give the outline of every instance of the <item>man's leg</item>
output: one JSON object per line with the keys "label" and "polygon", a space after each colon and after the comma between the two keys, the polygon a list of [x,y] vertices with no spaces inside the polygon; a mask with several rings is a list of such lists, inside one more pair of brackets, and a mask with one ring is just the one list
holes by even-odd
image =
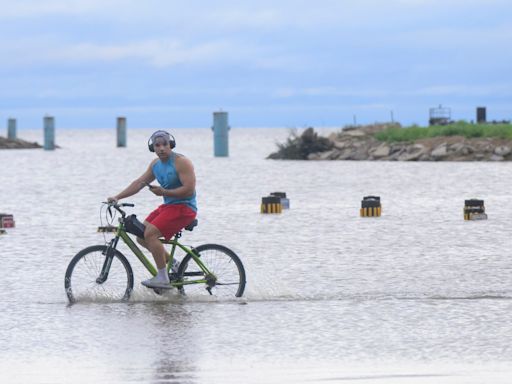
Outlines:
{"label": "man's leg", "polygon": [[[149,249],[146,243],[145,239],[138,237],[136,239],[138,243],[144,247],[145,248],[149,250]],[[165,261],[166,265],[169,259],[169,255],[166,251],[165,254]],[[152,224],[150,224],[146,221],[144,221],[144,223],[145,227]]]}
{"label": "man's leg", "polygon": [[162,235],[159,229],[153,225],[148,223],[145,230],[144,235],[144,240],[145,246],[152,254],[156,263],[158,269],[166,268],[166,251],[163,245],[159,239]]}
{"label": "man's leg", "polygon": [[[138,243],[144,247],[144,248],[148,249],[147,245],[144,239],[139,237],[136,238],[136,239]],[[145,227],[146,227],[150,224],[146,221],[143,222],[143,223]]]}
{"label": "man's leg", "polygon": [[147,224],[144,234],[144,243],[147,248],[153,255],[158,271],[156,276],[142,282],[143,285],[152,288],[171,288],[170,282],[166,265],[166,251],[159,239],[162,236],[160,230],[155,226],[151,224]]}
{"label": "man's leg", "polygon": [[148,248],[146,243],[144,239],[139,237],[136,238],[136,239],[138,243],[142,246],[147,249]]}

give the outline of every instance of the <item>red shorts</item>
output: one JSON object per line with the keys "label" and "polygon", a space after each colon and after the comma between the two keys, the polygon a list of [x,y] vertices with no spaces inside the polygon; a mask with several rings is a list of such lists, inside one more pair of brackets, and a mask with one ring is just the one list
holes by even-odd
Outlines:
{"label": "red shorts", "polygon": [[158,208],[151,212],[145,220],[158,228],[167,241],[175,234],[191,223],[196,218],[196,212],[185,204],[161,204]]}

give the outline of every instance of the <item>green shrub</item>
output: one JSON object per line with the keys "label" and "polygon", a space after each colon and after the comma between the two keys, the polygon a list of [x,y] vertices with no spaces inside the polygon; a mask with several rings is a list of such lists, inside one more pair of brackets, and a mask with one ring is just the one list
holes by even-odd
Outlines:
{"label": "green shrub", "polygon": [[420,127],[416,125],[402,128],[390,128],[375,134],[374,137],[381,141],[393,142],[410,141],[420,140],[418,139],[446,136],[462,136],[466,138],[480,138],[484,137],[506,139],[512,139],[512,124],[472,124],[462,121],[448,125],[440,126]]}

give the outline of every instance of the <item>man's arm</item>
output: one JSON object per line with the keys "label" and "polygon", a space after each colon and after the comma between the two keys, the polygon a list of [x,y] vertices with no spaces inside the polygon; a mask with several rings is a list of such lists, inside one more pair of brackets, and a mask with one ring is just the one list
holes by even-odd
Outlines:
{"label": "man's arm", "polygon": [[161,196],[165,196],[177,198],[183,198],[187,197],[192,196],[195,191],[196,180],[195,175],[194,168],[191,161],[184,157],[177,157],[175,161],[175,165],[178,176],[183,186],[173,189],[165,189],[161,187],[156,187],[149,189],[156,195]]}
{"label": "man's arm", "polygon": [[152,171],[152,165],[159,159],[154,159],[156,160],[152,161],[148,168],[140,177],[136,179],[122,191],[116,195],[107,199],[108,202],[116,202],[124,198],[129,197],[137,193],[146,186],[146,182],[148,184],[154,180],[155,178]]}

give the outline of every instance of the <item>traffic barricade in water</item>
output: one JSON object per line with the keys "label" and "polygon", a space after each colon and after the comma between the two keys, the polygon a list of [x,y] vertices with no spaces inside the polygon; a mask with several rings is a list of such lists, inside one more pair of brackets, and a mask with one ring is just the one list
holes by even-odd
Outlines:
{"label": "traffic barricade in water", "polygon": [[485,214],[485,209],[484,200],[474,199],[465,200],[464,209],[463,208],[464,215],[464,220],[485,220],[488,218],[486,212]]}
{"label": "traffic barricade in water", "polygon": [[15,224],[14,219],[12,214],[8,214],[0,213],[0,228],[14,228],[15,226]]}
{"label": "traffic barricade in water", "polygon": [[290,205],[290,202],[288,198],[287,197],[286,192],[274,192],[270,193],[270,196],[279,197],[281,202],[282,209],[289,209]]}
{"label": "traffic barricade in water", "polygon": [[268,196],[262,198],[261,207],[261,213],[281,213],[282,211],[281,198],[276,196]]}
{"label": "traffic barricade in water", "polygon": [[367,196],[363,198],[361,203],[360,214],[361,217],[380,217],[382,208],[379,196]]}

